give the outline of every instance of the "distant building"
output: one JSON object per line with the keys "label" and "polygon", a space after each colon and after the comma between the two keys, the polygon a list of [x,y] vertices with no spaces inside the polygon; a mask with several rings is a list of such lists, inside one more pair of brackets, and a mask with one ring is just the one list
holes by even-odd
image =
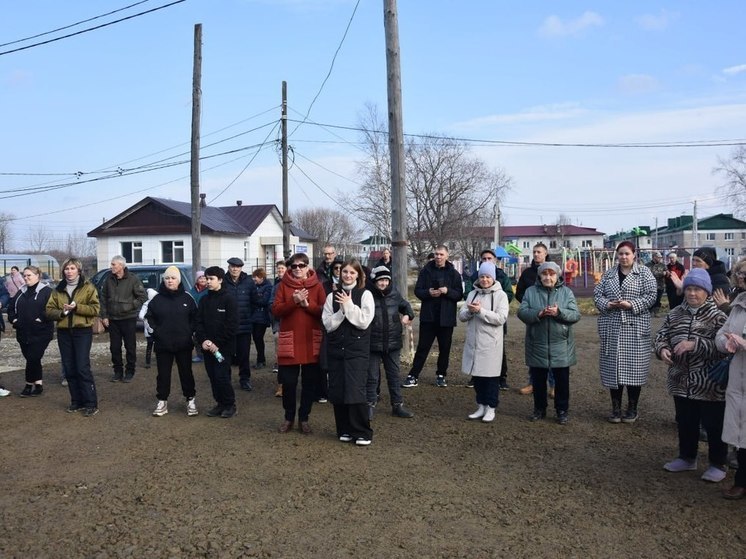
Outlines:
{"label": "distant building", "polygon": [[[604,246],[604,233],[592,228],[573,225],[534,225],[504,226],[500,228],[501,245],[511,243],[521,249],[520,259],[525,263],[530,262],[532,258],[532,250],[534,245],[541,241],[547,246],[550,254],[561,254],[567,251],[600,249]],[[485,228],[492,232],[494,228]]]}
{"label": "distant building", "polygon": [[[98,268],[107,266],[113,255],[122,254],[129,264],[192,264],[191,227],[191,203],[151,197],[147,197],[88,233],[88,237],[96,237]],[[228,258],[237,256],[244,260],[246,269],[250,272],[254,267],[263,267],[273,274],[275,261],[283,258],[283,239],[282,216],[276,205],[243,205],[239,202],[234,206],[215,207],[207,206],[201,208],[202,265],[206,267],[214,265],[225,267]],[[291,226],[290,252],[304,252],[312,258],[314,238],[297,227]]]}
{"label": "distant building", "polygon": [[693,215],[684,215],[673,218],[669,218],[666,226],[652,232],[653,238],[657,234],[659,248],[664,249],[675,246],[685,248],[691,248],[703,246],[714,246],[725,256],[736,258],[746,254],[746,222],[736,218],[731,214],[720,213],[697,221],[697,239],[693,235]]}
{"label": "distant building", "polygon": [[55,280],[60,278],[59,262],[53,256],[46,254],[0,254],[0,271],[2,276],[9,274],[12,266],[17,266],[21,271],[24,267],[32,265],[37,266],[45,274],[50,278]]}

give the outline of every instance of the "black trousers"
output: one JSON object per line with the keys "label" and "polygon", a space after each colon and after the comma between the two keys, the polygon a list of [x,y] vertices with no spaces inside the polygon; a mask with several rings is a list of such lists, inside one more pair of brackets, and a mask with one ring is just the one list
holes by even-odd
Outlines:
{"label": "black trousers", "polygon": [[674,396],[679,443],[679,457],[690,461],[696,459],[698,448],[700,423],[704,428],[708,437],[708,453],[709,463],[716,466],[725,466],[727,459],[727,444],[722,441],[722,431],[725,407],[725,401],[712,401],[696,400],[678,396]]}
{"label": "black trousers", "polygon": [[318,397],[320,369],[318,363],[299,365],[279,365],[278,370],[278,379],[283,388],[282,400],[284,411],[285,420],[294,422],[296,414],[297,386],[299,375],[301,379],[301,387],[300,406],[298,410],[299,421],[308,421],[313,403]]}
{"label": "black trousers", "polygon": [[239,369],[239,379],[243,380],[251,378],[250,357],[251,333],[240,333],[235,335],[235,363]]}
{"label": "black trousers", "polygon": [[[129,374],[134,374],[136,367],[136,317],[131,319],[115,320],[109,319],[110,350],[114,372],[119,373],[125,372]],[[126,359],[126,366],[124,365],[122,355],[122,344],[124,344]]]}
{"label": "black trousers", "polygon": [[[555,379],[555,395],[554,402],[557,413],[569,411],[569,367],[552,367],[552,371]],[[532,381],[534,405],[534,409],[539,410],[546,410],[548,404],[547,399],[547,378],[550,369],[530,367],[529,372]]]}
{"label": "black trousers", "polygon": [[440,326],[433,323],[425,322],[427,323],[420,323],[419,336],[417,347],[412,367],[409,374],[418,378],[424,366],[433,343],[437,339],[438,343],[439,353],[437,361],[437,375],[446,375],[448,370],[453,331],[453,327],[447,326]]}
{"label": "black trousers", "polygon": [[264,335],[267,329],[267,325],[254,323],[252,326],[252,338],[255,346],[257,357],[257,364],[266,364],[265,347]]}
{"label": "black trousers", "polygon": [[235,405],[235,393],[231,383],[231,356],[224,356],[224,361],[220,364],[211,352],[204,352],[204,363],[209,380],[210,379],[213,396],[217,404],[225,408]]}
{"label": "black trousers", "polygon": [[184,397],[189,398],[194,397],[196,393],[195,382],[191,366],[191,348],[175,352],[160,350],[155,347],[157,370],[157,388],[156,395],[158,400],[167,400],[170,394],[172,375],[172,368],[175,360]]}
{"label": "black trousers", "polygon": [[369,407],[367,403],[359,403],[357,404],[334,404],[334,409],[335,423],[338,437],[346,434],[351,436],[355,439],[360,438],[372,440],[373,431],[370,426],[369,415]]}
{"label": "black trousers", "polygon": [[25,382],[31,384],[42,380],[43,373],[42,364],[42,359],[49,344],[50,340],[44,340],[30,343],[19,343],[23,355],[26,361],[25,372]]}

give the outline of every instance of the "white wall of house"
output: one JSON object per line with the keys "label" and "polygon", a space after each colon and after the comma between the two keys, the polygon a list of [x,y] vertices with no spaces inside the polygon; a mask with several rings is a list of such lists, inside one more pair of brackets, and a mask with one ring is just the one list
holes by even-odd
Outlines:
{"label": "white wall of house", "polygon": [[506,237],[502,239],[503,243],[510,241],[515,243],[521,250],[521,256],[524,262],[531,262],[533,247],[540,241],[549,248],[550,253],[560,252],[563,247],[571,250],[589,248],[599,249],[603,248],[603,235],[583,235],[581,236],[549,237],[538,237],[534,236],[526,237]]}

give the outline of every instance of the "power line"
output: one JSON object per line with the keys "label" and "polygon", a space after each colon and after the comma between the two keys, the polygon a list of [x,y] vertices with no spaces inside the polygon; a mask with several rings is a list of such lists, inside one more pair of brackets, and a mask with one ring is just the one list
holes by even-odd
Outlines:
{"label": "power line", "polygon": [[111,15],[118,12],[127,10],[140,4],[146,3],[151,0],[142,0],[140,1],[107,13],[96,16],[45,32],[31,36],[0,44],[0,47],[3,47],[38,38],[39,37],[54,33],[86,23]]}
{"label": "power line", "polygon": [[[405,133],[404,136],[412,138],[459,141],[467,144],[488,145],[511,147],[571,147],[594,148],[681,148],[739,146],[746,145],[746,139],[695,140],[685,141],[650,142],[591,143],[532,142],[518,141],[479,139],[438,135]],[[372,130],[358,127],[320,123],[304,120],[303,123],[311,124],[315,126],[385,135],[388,136],[388,131],[382,130]],[[298,122],[297,120],[289,119],[290,122]]]}
{"label": "power line", "polygon": [[222,190],[211,200],[215,201],[231,187],[242,175],[255,159],[258,154],[261,150],[267,143],[267,141],[274,131],[279,124],[279,122],[276,122],[275,125],[269,132],[257,150],[254,155],[250,160],[243,168],[235,178]]}
{"label": "power line", "polygon": [[185,0],[176,0],[168,4],[142,12],[135,14],[106,23],[62,36],[9,50],[0,52],[0,56],[25,50],[82,34],[96,30],[147,14],[184,2]]}
{"label": "power line", "polygon": [[321,93],[333,70],[335,62],[345,40],[361,0],[357,0],[356,4],[348,22],[341,40],[333,56],[328,72],[315,96],[309,106],[303,121],[299,123],[289,135],[290,138],[297,130],[307,119],[310,114],[312,108]]}

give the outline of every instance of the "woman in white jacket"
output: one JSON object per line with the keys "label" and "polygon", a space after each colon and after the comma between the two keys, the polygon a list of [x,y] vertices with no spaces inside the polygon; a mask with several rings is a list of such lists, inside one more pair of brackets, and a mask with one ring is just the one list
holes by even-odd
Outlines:
{"label": "woman in white jacket", "polygon": [[716,336],[716,344],[719,351],[734,355],[729,367],[729,375],[725,398],[725,412],[722,433],[722,441],[734,446],[737,450],[738,468],[736,472],[733,486],[723,491],[723,496],[727,499],[742,499],[746,494],[746,293],[741,293],[732,303],[729,317]]}
{"label": "woman in white jacket", "polygon": [[499,399],[499,379],[503,348],[503,325],[507,320],[509,309],[508,297],[496,279],[496,268],[493,262],[482,262],[478,272],[478,279],[474,289],[467,297],[466,302],[459,312],[459,320],[466,323],[466,332],[462,363],[462,372],[472,376],[478,407],[476,411],[468,416],[469,419],[480,419],[485,422],[493,422]]}

